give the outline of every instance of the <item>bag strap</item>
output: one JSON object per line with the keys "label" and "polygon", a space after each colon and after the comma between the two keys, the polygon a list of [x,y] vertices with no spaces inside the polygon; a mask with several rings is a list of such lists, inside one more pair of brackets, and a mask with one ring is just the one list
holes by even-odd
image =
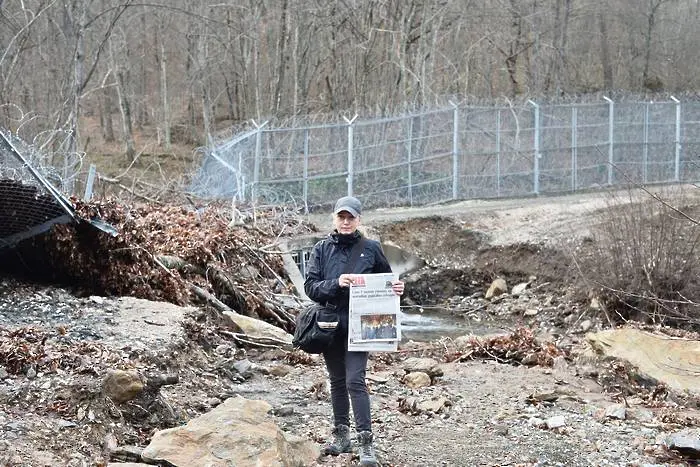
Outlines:
{"label": "bag strap", "polygon": [[352,273],[356,263],[360,256],[364,248],[365,238],[361,236],[358,242],[353,246],[350,259],[346,266],[346,267],[343,273],[348,274]]}

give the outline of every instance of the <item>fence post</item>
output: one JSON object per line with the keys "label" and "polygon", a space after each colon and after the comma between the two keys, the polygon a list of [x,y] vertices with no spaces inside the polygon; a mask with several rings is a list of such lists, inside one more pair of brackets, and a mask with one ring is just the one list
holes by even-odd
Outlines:
{"label": "fence post", "polygon": [[608,185],[612,185],[614,181],[614,112],[614,101],[606,96],[602,96],[608,103],[608,114],[609,112],[608,121],[609,130],[608,155]]}
{"label": "fence post", "polygon": [[673,96],[670,96],[676,105],[676,115],[675,138],[675,153],[674,176],[674,180],[679,183],[680,180],[680,165],[681,143],[681,103],[678,99]]}
{"label": "fence post", "polygon": [[409,206],[413,206],[412,176],[412,148],[413,126],[413,116],[409,116],[407,132],[407,142],[406,146],[407,156],[407,178],[408,188]]}
{"label": "fence post", "polygon": [[643,139],[643,182],[645,185],[648,181],[648,155],[649,133],[649,108],[650,104],[647,102],[645,105],[644,116]]}
{"label": "fence post", "polygon": [[354,158],[353,141],[354,137],[353,124],[358,116],[357,113],[351,120],[343,117],[348,124],[347,159],[347,170],[348,174],[346,179],[347,185],[347,196],[353,196],[353,192],[354,188],[353,186],[354,180]]}
{"label": "fence post", "polygon": [[86,202],[92,200],[93,191],[93,187],[96,174],[96,164],[90,164],[87,178],[86,183],[84,195],[84,199]]}
{"label": "fence post", "polygon": [[261,154],[261,146],[262,128],[269,122],[265,121],[262,125],[258,125],[253,119],[252,122],[257,129],[256,136],[255,144],[253,184],[252,188],[251,199],[253,204],[257,203],[258,193],[258,187],[260,182]]}
{"label": "fence post", "polygon": [[534,155],[533,170],[534,174],[533,187],[534,194],[539,194],[539,169],[540,147],[540,106],[532,100],[527,100],[534,108],[534,126],[533,147]]}
{"label": "fence post", "polygon": [[458,196],[459,178],[459,108],[456,104],[452,103],[453,107],[453,139],[452,143],[453,165],[452,199],[456,200]]}
{"label": "fence post", "polygon": [[[308,184],[309,146],[309,128],[304,129],[303,154],[303,192],[304,210],[305,214],[309,214],[308,203]],[[303,255],[302,257],[302,264],[303,262]]]}
{"label": "fence post", "polygon": [[577,112],[578,108],[574,105],[572,106],[571,123],[571,168],[572,172],[571,179],[571,188],[574,193],[577,189]]}
{"label": "fence post", "polygon": [[500,165],[501,159],[501,109],[497,109],[496,124],[496,173],[497,197],[501,197],[501,169]]}

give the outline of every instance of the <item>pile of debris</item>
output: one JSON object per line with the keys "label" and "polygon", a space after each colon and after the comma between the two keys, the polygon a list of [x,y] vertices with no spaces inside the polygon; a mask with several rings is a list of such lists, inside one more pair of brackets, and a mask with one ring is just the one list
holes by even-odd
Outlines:
{"label": "pile of debris", "polygon": [[288,331],[293,329],[295,303],[292,285],[285,272],[277,239],[283,235],[297,235],[315,231],[314,227],[292,212],[273,209],[238,212],[237,221],[231,222],[230,207],[211,205],[197,209],[147,204],[126,206],[115,201],[85,203],[75,200],[77,218],[89,220],[98,219],[116,228],[118,235],[110,235],[85,222],[57,225],[47,234],[26,240],[17,249],[21,262],[27,262],[22,256],[41,256],[40,266],[34,267],[52,282],[74,287],[82,295],[128,296],[183,305],[199,302],[268,322]]}

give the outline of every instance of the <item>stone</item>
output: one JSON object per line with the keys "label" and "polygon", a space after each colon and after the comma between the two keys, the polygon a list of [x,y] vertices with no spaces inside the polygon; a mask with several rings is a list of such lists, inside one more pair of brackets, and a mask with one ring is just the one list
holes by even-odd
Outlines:
{"label": "stone", "polygon": [[611,405],[607,407],[606,406],[604,414],[606,418],[613,419],[624,420],[627,418],[626,414],[627,414],[625,406],[619,405]]}
{"label": "stone", "polygon": [[134,399],[137,396],[143,391],[144,385],[137,371],[133,370],[129,371],[119,370],[110,370],[104,379],[102,385],[103,394],[111,399],[118,404]]}
{"label": "stone", "polygon": [[514,286],[511,291],[511,295],[515,296],[519,296],[521,294],[528,288],[529,284],[529,283],[525,282],[524,283],[520,283]]}
{"label": "stone", "polygon": [[142,454],[143,460],[149,463],[168,463],[179,466],[202,465],[213,467],[223,467],[234,465],[238,467],[259,466],[281,467],[313,464],[320,454],[319,450],[315,443],[285,433],[272,421],[272,417],[269,413],[272,407],[266,401],[250,400],[237,396],[228,399],[222,404],[208,413],[189,421],[186,425],[156,432],[151,441]]}
{"label": "stone", "polygon": [[431,379],[429,375],[423,372],[412,372],[405,375],[403,379],[403,383],[410,388],[417,389],[431,386]]}
{"label": "stone", "polygon": [[440,398],[423,401],[418,402],[416,405],[417,410],[424,412],[428,412],[437,413],[441,412],[443,408],[449,405],[449,401],[444,397],[438,397]]}
{"label": "stone", "polygon": [[485,299],[489,300],[504,293],[508,290],[506,281],[502,278],[497,278],[492,282],[485,295]]}
{"label": "stone", "polygon": [[279,377],[283,377],[287,375],[291,370],[292,369],[288,366],[284,365],[275,365],[269,369],[269,374],[273,376]]}
{"label": "stone", "polygon": [[207,400],[207,405],[211,407],[215,407],[221,404],[222,402],[222,400],[218,398],[214,397]]}
{"label": "stone", "polygon": [[232,366],[237,372],[246,378],[251,377],[255,366],[249,359],[243,359],[245,360],[235,361]]}
{"label": "stone", "polygon": [[111,459],[117,461],[128,463],[137,463],[141,461],[141,455],[144,449],[136,446],[128,445],[117,447],[111,454]]}
{"label": "stone", "polygon": [[545,422],[548,429],[554,429],[561,428],[565,426],[566,426],[566,418],[563,416],[555,416],[548,418]]}
{"label": "stone", "polygon": [[272,413],[276,416],[281,417],[287,417],[292,415],[296,412],[295,411],[293,406],[283,406],[273,409]]}
{"label": "stone", "polygon": [[437,361],[431,358],[410,357],[403,362],[402,368],[406,373],[419,372],[425,373],[432,378],[441,376],[444,374],[442,369]]}
{"label": "stone", "polygon": [[592,324],[591,320],[585,320],[580,323],[580,328],[581,332],[585,333],[589,331],[591,329],[592,325]]}
{"label": "stone", "polygon": [[594,352],[605,357],[612,357],[624,360],[635,366],[638,370],[638,374],[648,379],[662,382],[672,389],[681,392],[686,391],[695,395],[700,395],[700,375],[697,371],[698,359],[700,352],[700,341],[666,336],[643,331],[632,328],[621,328],[586,334],[586,341]]}
{"label": "stone", "polygon": [[269,323],[253,318],[235,313],[227,312],[222,312],[225,322],[227,319],[234,328],[240,328],[244,333],[254,337],[273,339],[280,342],[285,346],[291,349],[292,340],[293,336],[282,329]]}
{"label": "stone", "polygon": [[696,460],[700,459],[700,431],[697,429],[689,429],[673,433],[667,436],[664,443],[669,450],[675,451],[683,456],[683,457]]}

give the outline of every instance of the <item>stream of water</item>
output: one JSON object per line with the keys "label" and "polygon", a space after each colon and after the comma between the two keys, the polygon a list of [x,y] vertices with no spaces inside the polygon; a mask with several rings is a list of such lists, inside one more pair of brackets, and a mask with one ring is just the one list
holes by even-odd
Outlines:
{"label": "stream of water", "polygon": [[484,335],[498,332],[503,330],[481,324],[468,321],[460,317],[438,313],[428,313],[424,312],[408,313],[401,311],[402,340],[406,341],[409,340],[424,342],[435,340],[444,337],[454,338],[465,335]]}

